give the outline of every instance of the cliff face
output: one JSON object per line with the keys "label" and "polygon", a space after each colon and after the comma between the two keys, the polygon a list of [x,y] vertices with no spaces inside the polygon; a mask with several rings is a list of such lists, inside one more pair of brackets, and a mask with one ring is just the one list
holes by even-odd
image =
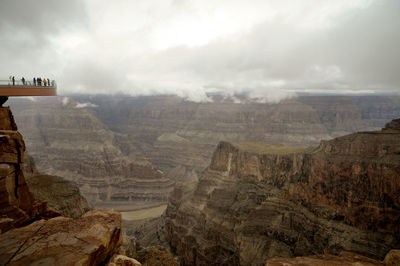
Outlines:
{"label": "cliff face", "polygon": [[73,218],[78,218],[88,211],[93,209],[92,205],[88,203],[86,199],[82,196],[78,187],[71,182],[61,177],[48,175],[42,175],[37,170],[33,157],[26,153],[25,152],[23,171],[27,184],[31,193],[33,194],[34,198],[46,201],[49,206],[60,212],[62,216]]}
{"label": "cliff face", "polygon": [[86,108],[80,107],[80,103],[70,98],[53,98],[32,102],[27,100],[21,106],[15,105],[16,117],[26,141],[29,152],[34,157],[39,172],[48,175],[61,176],[77,184],[85,198],[91,203],[98,206],[108,206],[115,207],[157,203],[167,201],[168,193],[173,189],[173,182],[153,167],[140,150],[132,143],[126,141],[127,136],[113,132],[97,118],[93,112]]}
{"label": "cliff face", "polygon": [[18,131],[11,112],[9,108],[1,106],[0,111],[0,192],[1,196],[0,201],[0,232],[4,232],[12,228],[22,226],[31,222],[39,218],[48,218],[58,216],[59,213],[48,208],[45,201],[34,199],[26,184],[23,172],[23,162],[25,145],[21,135]]}
{"label": "cliff face", "polygon": [[236,145],[221,141],[214,153],[211,163],[195,186],[178,186],[171,195],[166,214],[166,233],[171,245],[186,264],[210,265],[214,264],[231,265],[264,265],[267,258],[278,257],[287,257],[326,253],[337,254],[343,250],[356,252],[370,257],[382,259],[389,250],[400,246],[400,230],[398,223],[400,216],[400,145],[400,133],[399,120],[395,120],[381,131],[358,133],[322,142],[318,148],[303,149],[262,143],[244,143]]}
{"label": "cliff face", "polygon": [[60,212],[64,217],[76,218],[81,217],[85,213],[93,208],[81,194],[78,187],[71,182],[61,177],[46,175],[34,175],[26,180],[30,190],[35,198],[43,200],[47,202],[49,206]]}

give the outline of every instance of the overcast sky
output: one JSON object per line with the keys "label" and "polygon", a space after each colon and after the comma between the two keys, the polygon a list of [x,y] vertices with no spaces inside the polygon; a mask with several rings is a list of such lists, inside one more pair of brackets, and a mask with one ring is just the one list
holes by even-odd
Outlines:
{"label": "overcast sky", "polygon": [[205,100],[205,92],[217,91],[229,94],[246,92],[252,96],[274,101],[296,92],[351,93],[383,93],[400,94],[400,0],[303,0],[299,1],[271,0],[97,0],[0,0],[0,78],[43,76],[56,79],[59,86],[59,94],[82,93],[128,93],[134,95],[165,94],[175,94],[195,100]]}

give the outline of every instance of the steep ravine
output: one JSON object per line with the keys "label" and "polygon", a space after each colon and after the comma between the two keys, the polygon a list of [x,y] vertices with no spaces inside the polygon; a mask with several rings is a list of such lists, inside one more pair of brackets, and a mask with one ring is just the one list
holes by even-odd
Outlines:
{"label": "steep ravine", "polygon": [[357,133],[322,142],[318,148],[301,149],[269,144],[255,143],[233,144],[221,141],[214,153],[211,163],[194,186],[177,186],[170,198],[165,217],[165,229],[167,237],[173,249],[180,257],[184,265],[264,265],[268,258],[277,257],[288,257],[318,254],[338,254],[343,250],[355,252],[376,259],[382,259],[389,250],[400,247],[400,227],[398,226],[400,217],[400,120],[394,120],[381,131]]}

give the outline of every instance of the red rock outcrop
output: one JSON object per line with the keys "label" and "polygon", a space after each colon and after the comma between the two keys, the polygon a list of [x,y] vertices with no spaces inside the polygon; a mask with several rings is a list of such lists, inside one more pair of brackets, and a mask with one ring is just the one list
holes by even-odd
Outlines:
{"label": "red rock outcrop", "polygon": [[267,258],[301,256],[315,254],[338,254],[344,250],[354,252],[381,260],[389,250],[400,247],[400,229],[399,225],[400,209],[400,149],[400,129],[396,120],[387,125],[382,131],[357,133],[324,142],[317,148],[300,149],[296,147],[258,143],[231,144],[223,141],[218,145],[210,165],[204,172],[197,185],[191,187],[181,186],[177,187],[172,194],[166,211],[165,224],[166,235],[175,251],[181,258],[184,265],[264,265]]}
{"label": "red rock outcrop", "polygon": [[122,242],[121,229],[121,215],[117,212],[102,210],[104,211],[92,211],[87,213],[78,219],[59,217],[47,220],[40,220],[22,228],[14,229],[0,235],[0,261],[2,265],[89,265],[103,265],[109,261],[111,257],[115,255]]}
{"label": "red rock outcrop", "polygon": [[47,207],[47,202],[34,199],[26,184],[23,172],[23,162],[25,145],[21,135],[18,131],[11,112],[9,108],[5,107],[0,107],[0,196],[0,232],[4,232],[14,227],[20,227],[40,218],[51,218],[59,215],[59,213]]}

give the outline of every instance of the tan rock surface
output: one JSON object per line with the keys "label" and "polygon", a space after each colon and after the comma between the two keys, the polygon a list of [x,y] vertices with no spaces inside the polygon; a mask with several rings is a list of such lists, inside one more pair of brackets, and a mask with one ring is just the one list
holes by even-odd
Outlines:
{"label": "tan rock surface", "polygon": [[12,265],[99,265],[108,261],[116,252],[122,242],[121,231],[121,217],[119,213],[111,211],[92,211],[77,219],[59,217],[48,220],[41,220],[24,227],[12,230],[0,235],[0,260],[3,264]]}

